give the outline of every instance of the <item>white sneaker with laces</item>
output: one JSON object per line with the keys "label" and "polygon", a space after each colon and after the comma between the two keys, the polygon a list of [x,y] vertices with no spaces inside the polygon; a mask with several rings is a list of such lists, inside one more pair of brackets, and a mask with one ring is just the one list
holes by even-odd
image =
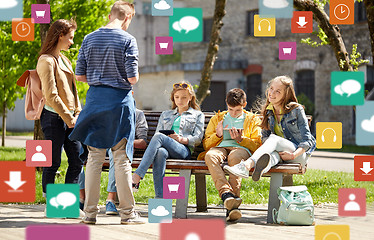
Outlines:
{"label": "white sneaker with laces", "polygon": [[241,162],[231,167],[227,165],[225,167],[224,165],[224,170],[229,173],[243,178],[249,178],[249,171],[245,166],[245,165],[244,161],[241,161]]}

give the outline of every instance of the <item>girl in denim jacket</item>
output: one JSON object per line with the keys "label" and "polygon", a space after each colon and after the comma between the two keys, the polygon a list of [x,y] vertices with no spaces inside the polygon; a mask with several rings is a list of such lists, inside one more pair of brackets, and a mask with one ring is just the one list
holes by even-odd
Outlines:
{"label": "girl in denim jacket", "polygon": [[264,172],[265,173],[273,166],[280,162],[291,163],[301,163],[304,167],[315,148],[316,144],[315,140],[310,131],[304,109],[298,102],[295,93],[292,79],[286,76],[278,76],[269,82],[266,92],[266,101],[261,110],[262,117],[263,117],[261,125],[262,129],[262,139],[263,145],[256,150],[252,156],[245,161],[231,167],[227,166],[223,167],[226,171],[238,176],[245,178],[249,178],[249,171],[252,167],[256,167],[251,177],[254,181],[258,181]]}
{"label": "girl in denim jacket", "polygon": [[[173,84],[173,89],[171,93],[172,110],[163,111],[159,119],[156,131],[149,144],[144,154],[141,162],[139,166],[132,176],[133,182],[133,190],[137,191],[140,181],[144,176],[148,168],[153,164],[153,175],[156,198],[163,198],[163,178],[165,174],[166,163],[166,159],[170,158],[179,159],[190,159],[193,148],[201,143],[204,133],[204,114],[200,111],[200,107],[197,103],[195,94],[191,85],[185,82]],[[160,132],[160,130],[173,130],[174,133],[167,135]]]}

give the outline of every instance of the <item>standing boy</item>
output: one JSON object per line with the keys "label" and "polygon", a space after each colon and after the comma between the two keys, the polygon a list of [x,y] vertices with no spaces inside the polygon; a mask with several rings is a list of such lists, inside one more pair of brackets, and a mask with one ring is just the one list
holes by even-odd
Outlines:
{"label": "standing boy", "polygon": [[115,169],[115,177],[119,202],[118,208],[121,219],[121,224],[139,224],[145,221],[134,211],[135,203],[132,191],[131,162],[133,155],[133,146],[135,135],[135,105],[132,93],[132,87],[138,80],[138,50],[135,38],[126,32],[135,13],[134,5],[123,1],[116,1],[112,7],[109,17],[110,22],[105,26],[89,34],[84,39],[78,57],[76,69],[77,80],[87,82],[90,87],[87,93],[86,104],[77,121],[75,128],[69,138],[81,141],[88,146],[89,153],[86,168],[86,178],[85,187],[86,195],[84,207],[85,217],[82,221],[87,224],[95,224],[98,211],[97,205],[100,197],[100,185],[102,165],[105,159],[106,149],[111,147]]}
{"label": "standing boy", "polygon": [[242,215],[238,208],[243,200],[240,198],[241,178],[230,174],[228,181],[226,177],[221,165],[226,159],[230,167],[244,160],[248,159],[251,155],[261,144],[261,135],[260,120],[254,113],[245,111],[244,108],[247,104],[246,99],[246,94],[242,89],[234,88],[229,91],[226,97],[227,111],[219,112],[214,116],[210,120],[205,133],[205,137],[203,141],[204,149],[208,151],[199,155],[199,159],[204,159],[217,189],[227,211],[226,216],[226,221],[235,221],[241,218]]}

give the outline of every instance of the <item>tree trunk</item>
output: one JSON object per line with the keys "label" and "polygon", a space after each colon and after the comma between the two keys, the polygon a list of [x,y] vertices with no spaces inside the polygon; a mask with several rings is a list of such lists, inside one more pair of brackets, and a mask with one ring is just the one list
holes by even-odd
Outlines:
{"label": "tree trunk", "polygon": [[5,144],[6,128],[6,100],[4,100],[3,105],[3,111],[2,126],[2,145],[4,148]]}
{"label": "tree trunk", "polygon": [[[297,10],[304,11],[313,11],[313,17],[317,22],[321,28],[326,34],[333,49],[339,67],[341,71],[353,71],[353,68],[349,61],[349,55],[346,49],[342,36],[341,36],[339,27],[336,25],[331,25],[329,21],[329,17],[324,10],[319,8],[317,4],[312,0],[294,0],[294,6]],[[339,66],[342,59],[344,62],[343,66]],[[365,0],[369,2],[373,0]]]}
{"label": "tree trunk", "polygon": [[[40,120],[35,120],[34,125],[34,140],[42,140],[44,139],[44,135],[40,124]],[[44,42],[47,35],[48,30],[51,25],[51,23],[49,24],[40,24],[40,30],[41,44],[42,46]],[[50,2],[50,0],[37,0],[37,4],[49,4]],[[53,21],[52,16],[52,11],[51,14],[51,22]]]}
{"label": "tree trunk", "polygon": [[198,100],[201,105],[205,98],[208,94],[209,89],[214,65],[219,49],[219,45],[222,40],[220,37],[220,31],[223,25],[222,19],[225,14],[225,10],[226,0],[216,0],[215,6],[215,10],[213,19],[213,23],[210,40],[208,48],[207,54],[202,72],[199,87],[196,94]]}
{"label": "tree trunk", "polygon": [[369,31],[370,35],[371,45],[372,56],[372,60],[374,63],[374,1],[372,0],[364,0],[364,4],[365,4],[367,18]]}

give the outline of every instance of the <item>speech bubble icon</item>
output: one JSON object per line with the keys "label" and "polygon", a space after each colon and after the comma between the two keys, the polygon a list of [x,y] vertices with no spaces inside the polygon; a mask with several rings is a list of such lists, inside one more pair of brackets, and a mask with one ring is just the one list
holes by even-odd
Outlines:
{"label": "speech bubble icon", "polygon": [[180,18],[179,24],[182,29],[186,30],[186,34],[190,31],[195,29],[198,28],[199,24],[200,24],[198,19],[196,17],[192,16],[186,16],[181,19]]}
{"label": "speech bubble icon", "polygon": [[57,208],[58,208],[59,205],[57,201],[56,197],[52,197],[54,198],[51,198],[49,202],[50,202],[51,205]]}
{"label": "speech bubble icon", "polygon": [[56,198],[58,204],[63,206],[63,210],[64,209],[69,206],[73,205],[77,200],[76,196],[73,193],[69,192],[63,192],[59,194],[58,193],[57,200]]}
{"label": "speech bubble icon", "polygon": [[336,85],[334,89],[335,93],[336,93],[340,95],[341,96],[342,96],[344,92],[342,91],[341,86],[342,85],[337,85],[337,87]]}
{"label": "speech bubble icon", "polygon": [[347,93],[348,95],[347,97],[360,91],[361,87],[361,85],[357,80],[351,79],[347,79],[349,80],[345,80],[341,85],[341,88],[343,92]]}
{"label": "speech bubble icon", "polygon": [[178,31],[179,32],[183,31],[182,30],[181,26],[179,25],[179,21],[175,21],[177,22],[174,22],[172,26],[174,30]]}

